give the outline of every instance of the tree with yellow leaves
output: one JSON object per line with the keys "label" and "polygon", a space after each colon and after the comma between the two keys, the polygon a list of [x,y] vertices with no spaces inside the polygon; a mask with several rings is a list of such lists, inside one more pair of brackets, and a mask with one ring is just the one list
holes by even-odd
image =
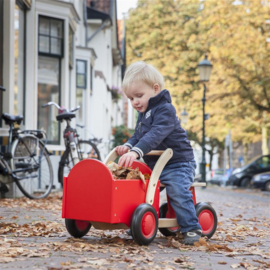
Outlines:
{"label": "tree with yellow leaves", "polygon": [[[241,1],[227,0],[218,1],[206,0],[139,0],[138,7],[130,12],[127,22],[127,63],[143,60],[157,67],[163,75],[165,79],[166,88],[170,90],[173,97],[173,102],[178,108],[178,114],[185,107],[189,114],[190,119],[186,127],[195,136],[199,143],[202,137],[202,105],[203,87],[199,82],[197,65],[207,52],[214,67],[207,87],[206,113],[210,113],[210,118],[206,123],[206,133],[208,140],[208,145],[217,145],[221,147],[227,133],[231,129],[233,141],[240,141],[246,144],[261,140],[261,129],[266,126],[265,120],[270,112],[270,78],[268,74],[270,62],[269,38],[269,2],[258,0],[245,0]],[[262,118],[263,112],[266,117]]]}

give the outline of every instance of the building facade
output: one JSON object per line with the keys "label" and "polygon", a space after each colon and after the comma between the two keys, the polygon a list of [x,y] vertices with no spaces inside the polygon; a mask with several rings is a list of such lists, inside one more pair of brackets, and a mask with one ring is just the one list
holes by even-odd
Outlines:
{"label": "building facade", "polygon": [[[65,148],[62,136],[65,125],[55,121],[58,110],[54,107],[41,108],[43,104],[53,101],[65,108],[73,108],[79,105],[80,109],[71,123],[74,128],[76,124],[85,125],[85,129],[78,130],[82,138],[86,139],[93,136],[107,140],[111,139],[111,128],[123,123],[124,116],[123,103],[121,93],[121,66],[123,62],[118,45],[116,0],[97,1],[81,0],[0,0],[0,85],[6,88],[5,92],[0,92],[0,113],[5,112],[14,115],[24,115],[24,121],[20,128],[25,129],[41,129],[46,131],[48,148],[53,154],[52,158],[54,162],[54,182],[57,186],[57,172],[60,155]],[[0,135],[6,137],[8,128],[1,120]],[[1,145],[5,144],[4,138]],[[105,147],[104,152],[108,151]]]}

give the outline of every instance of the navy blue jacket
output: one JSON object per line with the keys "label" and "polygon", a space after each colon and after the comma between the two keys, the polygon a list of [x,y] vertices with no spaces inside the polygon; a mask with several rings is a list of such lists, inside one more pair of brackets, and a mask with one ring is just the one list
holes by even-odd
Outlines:
{"label": "navy blue jacket", "polygon": [[152,170],[159,156],[146,156],[147,153],[153,150],[164,150],[170,147],[173,151],[173,156],[167,164],[170,164],[178,162],[190,161],[194,159],[193,150],[187,137],[186,131],[180,126],[180,122],[176,114],[176,111],[174,107],[171,103],[171,97],[168,90],[164,89],[157,95],[149,99],[147,110],[143,113],[139,113],[134,135],[125,143],[131,150],[136,152],[139,156],[144,158],[143,159]]}

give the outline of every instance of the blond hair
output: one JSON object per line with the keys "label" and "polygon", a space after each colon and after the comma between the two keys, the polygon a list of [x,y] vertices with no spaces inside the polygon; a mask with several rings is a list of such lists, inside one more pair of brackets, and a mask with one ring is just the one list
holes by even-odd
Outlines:
{"label": "blond hair", "polygon": [[128,67],[125,72],[125,75],[123,81],[122,87],[125,93],[126,93],[129,88],[131,83],[139,81],[143,81],[143,82],[151,87],[153,87],[154,84],[158,84],[161,90],[164,88],[164,79],[163,77],[157,69],[151,65],[147,64],[146,63],[142,61],[137,61],[139,62],[135,62],[128,66]]}

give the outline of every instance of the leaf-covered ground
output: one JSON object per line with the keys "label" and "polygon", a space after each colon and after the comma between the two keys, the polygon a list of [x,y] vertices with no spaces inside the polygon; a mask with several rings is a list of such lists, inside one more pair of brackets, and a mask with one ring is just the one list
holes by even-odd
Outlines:
{"label": "leaf-covered ground", "polygon": [[68,235],[61,216],[61,194],[55,193],[46,199],[35,201],[24,198],[16,199],[0,199],[0,269],[7,269],[98,269],[241,269],[255,270],[264,269],[270,269],[270,197],[257,190],[236,190],[229,188],[210,187],[204,190],[197,188],[197,201],[205,201],[210,202],[217,212],[219,221],[216,233],[210,240],[201,239],[200,243],[193,247],[182,245],[180,237],[166,238],[159,233],[153,243],[146,247],[135,244],[131,237],[127,235],[124,230],[106,231],[91,229],[87,236],[81,239],[74,239]]}

